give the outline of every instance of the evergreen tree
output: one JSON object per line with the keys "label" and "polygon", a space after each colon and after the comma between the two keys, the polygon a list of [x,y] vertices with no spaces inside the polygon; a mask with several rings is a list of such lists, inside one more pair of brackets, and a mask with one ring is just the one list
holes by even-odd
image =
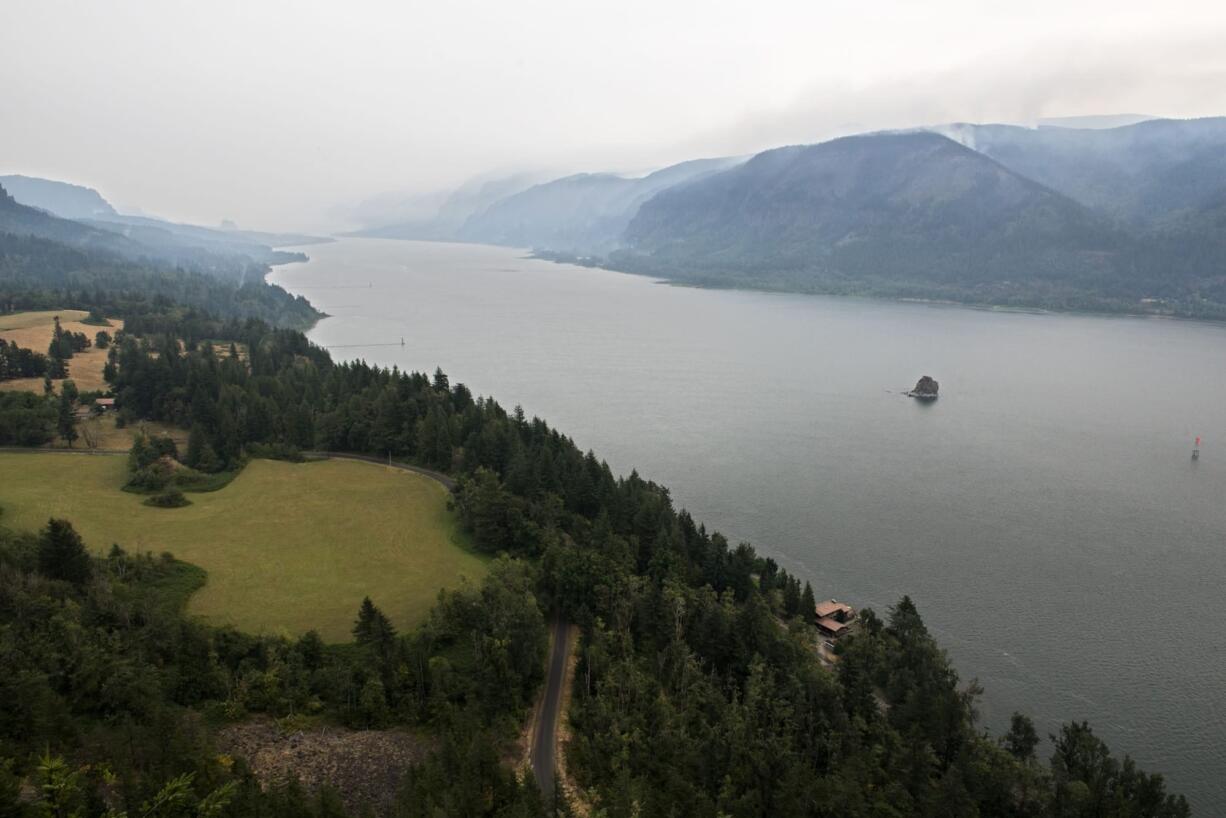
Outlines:
{"label": "evergreen tree", "polygon": [[799,581],[789,576],[784,583],[783,594],[783,602],[785,614],[788,618],[796,616],[801,611]]}
{"label": "evergreen tree", "polygon": [[73,402],[67,390],[63,390],[60,396],[57,420],[57,430],[62,439],[67,441],[70,447],[78,437],[73,410]]}
{"label": "evergreen tree", "polygon": [[185,460],[185,464],[193,468],[199,469],[199,465],[207,443],[207,439],[203,430],[199,424],[194,424],[189,434],[188,445]]}
{"label": "evergreen tree", "polygon": [[62,352],[61,346],[59,341],[52,341],[48,349],[48,380],[53,379],[60,379],[67,376],[67,367]]}
{"label": "evergreen tree", "polygon": [[395,637],[395,630],[388,619],[373,603],[369,597],[365,597],[360,607],[359,612],[352,631],[358,645],[374,646],[382,649],[390,646]]}
{"label": "evergreen tree", "polygon": [[67,581],[79,585],[88,581],[92,573],[92,565],[91,560],[79,535],[68,520],[52,518],[41,535],[39,540],[38,561],[40,573],[50,578]]}
{"label": "evergreen tree", "polygon": [[806,581],[800,600],[800,613],[803,617],[805,622],[812,624],[816,621],[816,603],[814,593],[810,583]]}
{"label": "evergreen tree", "polygon": [[449,390],[449,381],[448,376],[442,371],[441,367],[437,367],[433,377],[433,386],[436,391],[444,392]]}

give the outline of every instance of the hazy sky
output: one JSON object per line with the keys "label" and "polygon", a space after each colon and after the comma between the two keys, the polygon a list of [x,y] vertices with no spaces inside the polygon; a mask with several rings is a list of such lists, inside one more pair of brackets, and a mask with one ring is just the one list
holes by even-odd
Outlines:
{"label": "hazy sky", "polygon": [[1226,1],[910,0],[749,2],[708,0],[342,2],[2,0],[0,18],[0,170],[65,179],[97,187],[114,203],[203,224],[229,217],[248,227],[323,229],[337,217],[335,207],[382,192],[438,190],[485,171],[639,169],[701,155],[736,154],[863,129],[961,120],[1026,122],[1045,116],[1130,112],[1175,116],[1226,115]]}

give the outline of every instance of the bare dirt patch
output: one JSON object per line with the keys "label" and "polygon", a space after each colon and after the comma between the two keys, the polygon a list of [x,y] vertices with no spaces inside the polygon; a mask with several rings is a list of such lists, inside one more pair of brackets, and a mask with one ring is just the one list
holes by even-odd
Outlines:
{"label": "bare dirt patch", "polygon": [[245,364],[249,364],[249,351],[246,344],[236,342],[222,341],[213,341],[211,345],[214,356],[219,359],[225,359],[231,356],[231,347],[233,347],[238,359]]}
{"label": "bare dirt patch", "polygon": [[263,720],[227,726],[217,733],[217,745],[229,755],[244,757],[263,787],[286,783],[295,778],[306,791],[314,792],[326,784],[338,791],[347,809],[356,814],[365,804],[381,815],[389,811],[402,778],[407,768],[423,759],[432,747],[429,740],[403,730],[352,730],[335,726],[299,731],[284,731],[273,721]]}

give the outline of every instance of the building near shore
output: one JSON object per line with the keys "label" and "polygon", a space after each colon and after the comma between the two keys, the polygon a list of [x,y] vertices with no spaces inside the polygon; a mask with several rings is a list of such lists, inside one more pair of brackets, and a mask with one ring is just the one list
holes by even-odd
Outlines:
{"label": "building near shore", "polygon": [[819,603],[815,606],[816,622],[819,631],[824,635],[831,638],[838,638],[849,630],[856,617],[856,611],[851,606],[833,599]]}

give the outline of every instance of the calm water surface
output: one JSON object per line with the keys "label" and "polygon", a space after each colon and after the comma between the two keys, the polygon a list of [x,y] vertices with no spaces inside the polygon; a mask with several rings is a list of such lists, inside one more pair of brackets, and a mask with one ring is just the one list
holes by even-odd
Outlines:
{"label": "calm water surface", "polygon": [[[987,690],[981,709],[986,725],[998,731],[1016,708],[1032,714],[1041,732],[1054,732],[1062,721],[1086,718],[1117,752],[1128,752],[1190,797],[1198,815],[1226,814],[1226,327],[1192,322],[1007,313],[864,300],[675,288],[637,277],[525,259],[518,251],[480,246],[350,239],[306,249],[312,261],[278,268],[272,278],[331,313],[309,335],[341,357],[428,371],[440,364],[455,382],[546,419],[624,474],[632,468],[671,487],[677,503],[734,541],[747,540],[828,595],[883,610],[908,592],[964,677],[978,677]],[[941,400],[926,406],[900,395],[924,373],[940,380]],[[1194,438],[1205,436],[1200,462],[1189,460]]]}

